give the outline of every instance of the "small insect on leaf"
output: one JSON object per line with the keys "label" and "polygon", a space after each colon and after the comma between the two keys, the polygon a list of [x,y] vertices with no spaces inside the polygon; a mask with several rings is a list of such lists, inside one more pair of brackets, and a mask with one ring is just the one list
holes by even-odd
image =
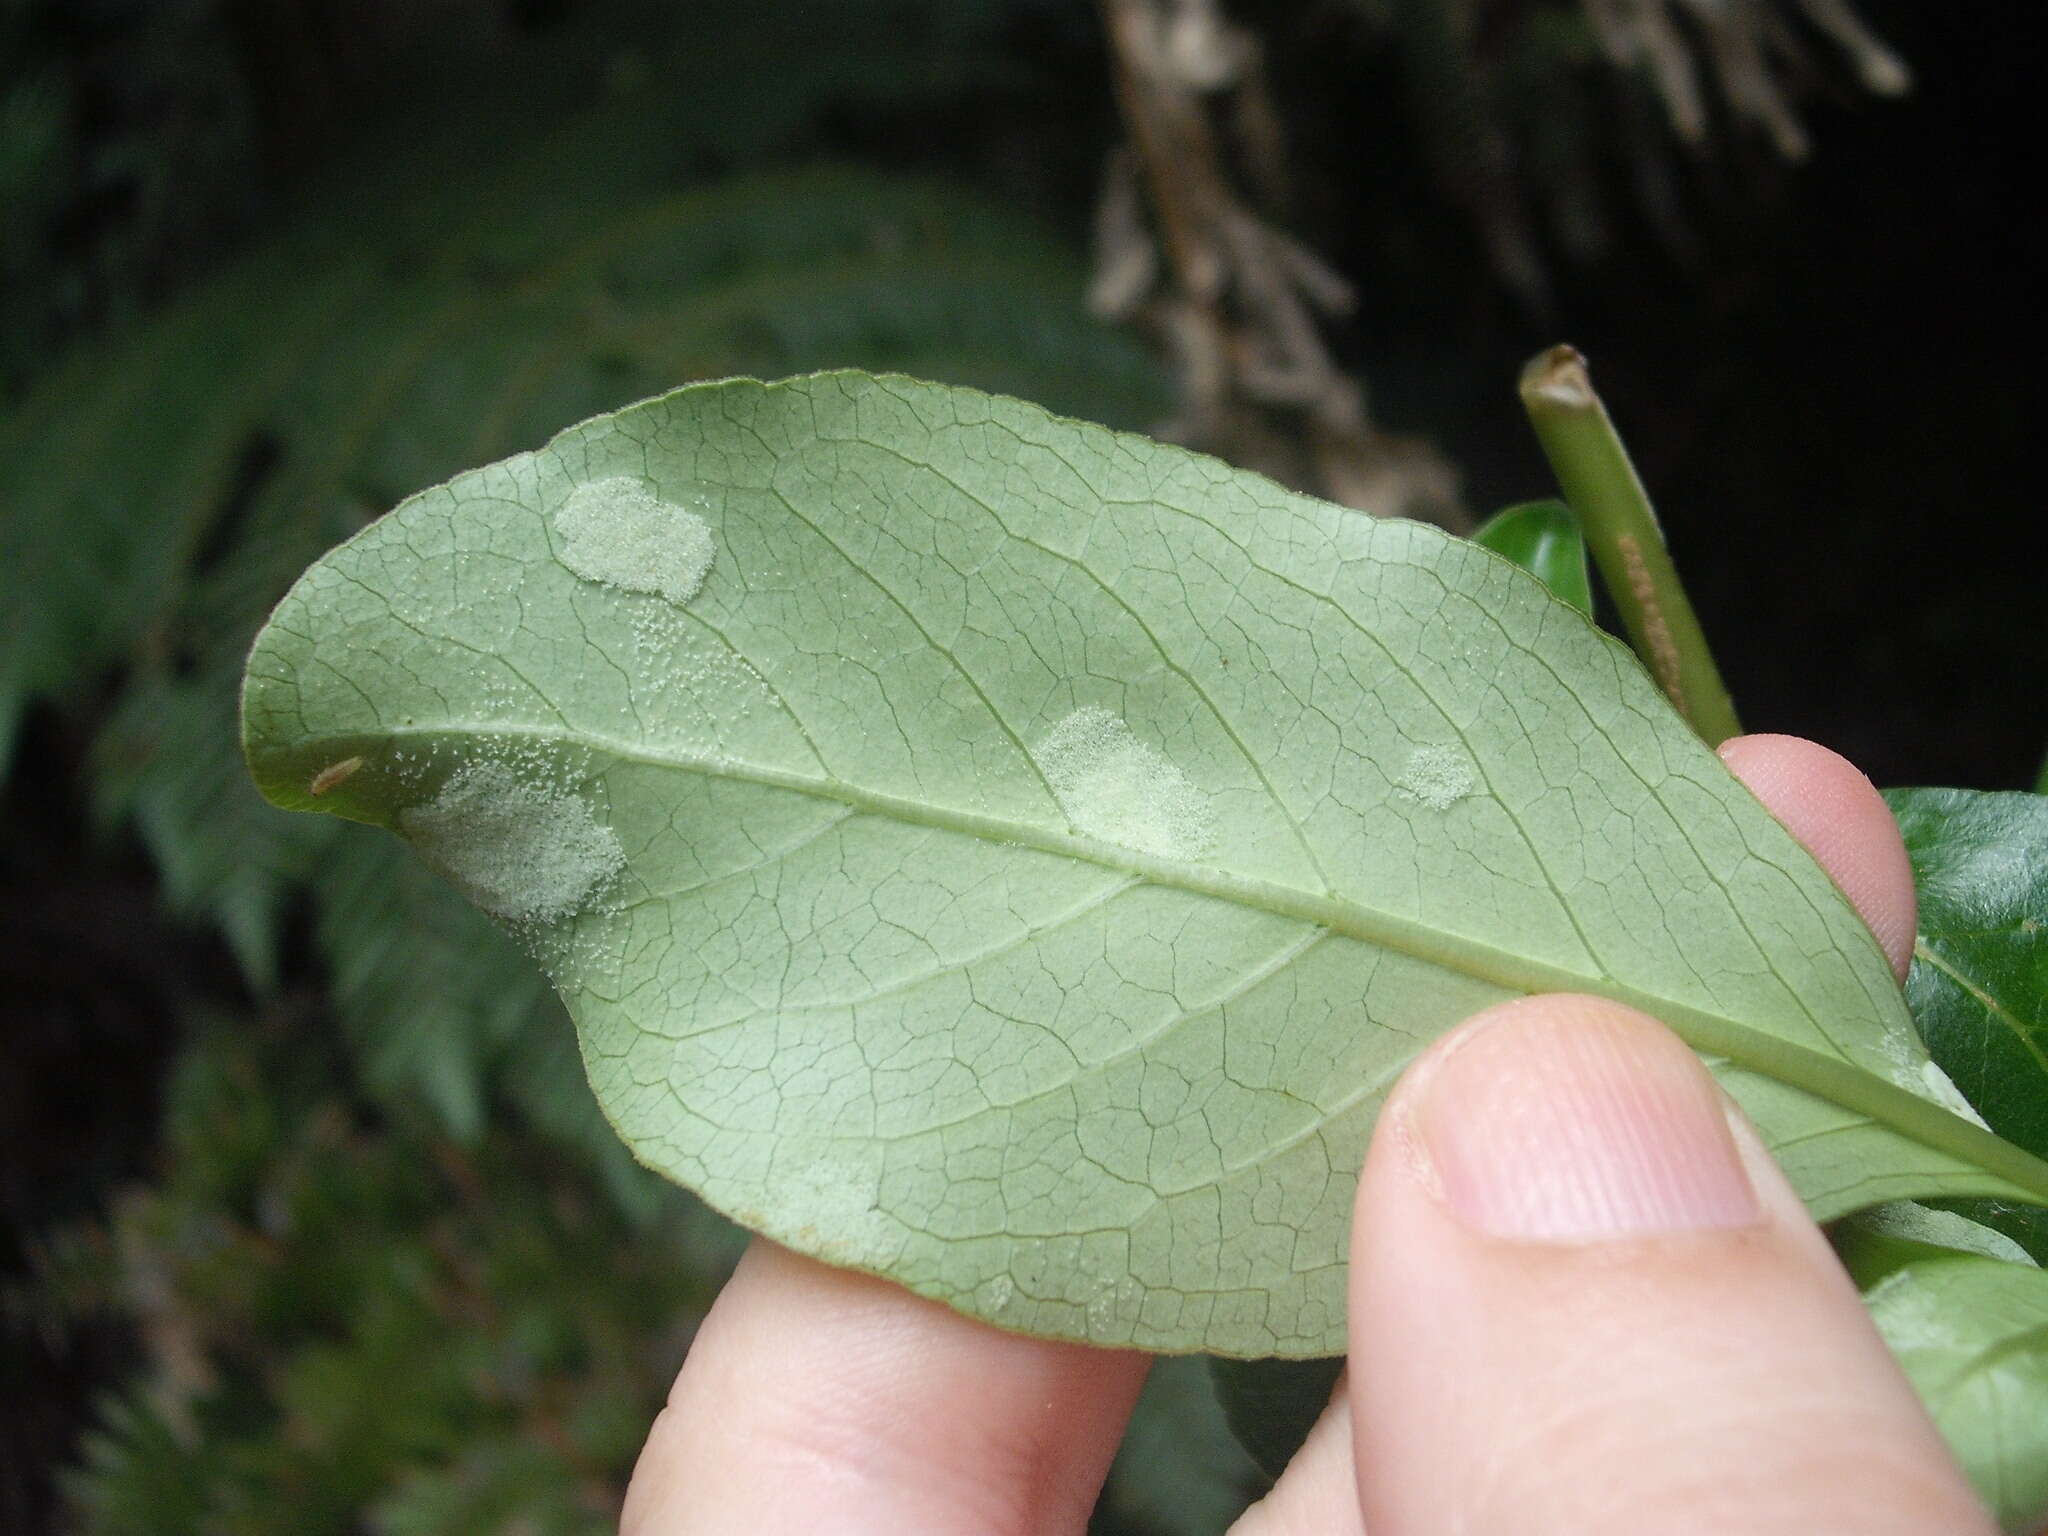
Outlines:
{"label": "small insect on leaf", "polygon": [[321,797],[350,778],[362,768],[364,760],[361,756],[353,756],[332,764],[315,774],[308,784],[309,796]]}

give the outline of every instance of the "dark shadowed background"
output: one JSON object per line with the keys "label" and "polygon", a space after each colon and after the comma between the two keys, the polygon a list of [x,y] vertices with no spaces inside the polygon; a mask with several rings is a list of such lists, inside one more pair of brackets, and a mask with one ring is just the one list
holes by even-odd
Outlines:
{"label": "dark shadowed background", "polygon": [[[1860,16],[1912,69],[1910,94],[1881,96],[1785,3],[1790,52],[1770,67],[1810,141],[1800,161],[1706,85],[1702,132],[1681,136],[1645,65],[1613,61],[1575,0],[1108,0],[705,0],[683,7],[543,0],[0,0],[0,997],[7,1050],[0,1076],[0,1531],[602,1531],[639,1438],[739,1240],[712,1216],[633,1167],[595,1118],[560,1011],[498,935],[382,840],[268,810],[234,758],[233,680],[260,617],[304,563],[412,490],[686,378],[856,365],[974,384],[1234,454],[1328,494],[1389,483],[1449,520],[1552,491],[1513,394],[1522,359],[1560,339],[1580,345],[1646,479],[1747,728],[1809,734],[1858,760],[1880,784],[2029,785],[2048,746],[2038,484],[2038,118],[2033,5],[1862,0]],[[1175,165],[1128,157],[1105,15],[1207,14],[1213,55],[1189,56],[1222,176],[1356,298],[1319,322],[1324,391],[1361,384],[1367,415],[1336,474],[1299,411],[1244,384],[1202,408],[1174,346],[1175,263],[1155,236]],[[1103,1531],[1217,1531],[1258,1485],[1189,1363],[1159,1373],[1103,1503]],[[1257,308],[1227,300],[1204,323],[1255,348]]]}

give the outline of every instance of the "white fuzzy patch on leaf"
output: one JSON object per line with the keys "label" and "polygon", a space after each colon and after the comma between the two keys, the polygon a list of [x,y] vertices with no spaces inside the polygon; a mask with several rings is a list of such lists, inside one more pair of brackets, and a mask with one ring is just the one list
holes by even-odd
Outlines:
{"label": "white fuzzy patch on leaf", "polygon": [[1157,750],[1137,740],[1122,717],[1101,706],[1085,706],[1064,717],[1041,743],[1035,756],[1071,824],[1082,834],[1162,857],[1187,858],[1204,854],[1213,843],[1213,816],[1208,799],[1178,766]]}
{"label": "white fuzzy patch on leaf", "polygon": [[554,526],[561,539],[560,559],[580,577],[624,590],[658,595],[680,606],[697,594],[715,559],[716,547],[709,525],[698,514],[654,496],[633,478],[613,477],[578,486],[554,515]]}
{"label": "white fuzzy patch on leaf", "polygon": [[1399,790],[1432,810],[1442,811],[1473,792],[1475,785],[1472,767],[1462,754],[1446,748],[1430,747],[1418,750],[1411,755],[1398,781]]}
{"label": "white fuzzy patch on leaf", "polygon": [[433,801],[401,812],[401,827],[425,860],[486,912],[512,923],[554,923],[575,914],[599,888],[625,868],[625,855],[615,832],[597,821],[581,795],[532,783],[502,763],[479,763],[458,771]]}
{"label": "white fuzzy patch on leaf", "polygon": [[1977,1111],[1968,1101],[1940,1066],[1930,1059],[1921,1064],[1918,1075],[1924,1094],[1959,1116],[1985,1129],[1991,1129]]}

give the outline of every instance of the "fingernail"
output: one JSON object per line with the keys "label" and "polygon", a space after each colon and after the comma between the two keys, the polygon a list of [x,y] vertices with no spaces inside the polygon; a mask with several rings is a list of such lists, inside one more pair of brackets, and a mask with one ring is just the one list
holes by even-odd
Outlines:
{"label": "fingernail", "polygon": [[1409,1113],[1443,1199],[1465,1226],[1508,1240],[1580,1243],[1672,1232],[1735,1228],[1760,1222],[1761,1208],[1733,1140],[1717,1086],[1695,1054],[1668,1030],[1631,1010],[1593,998],[1546,997],[1505,1006],[1430,1065]]}

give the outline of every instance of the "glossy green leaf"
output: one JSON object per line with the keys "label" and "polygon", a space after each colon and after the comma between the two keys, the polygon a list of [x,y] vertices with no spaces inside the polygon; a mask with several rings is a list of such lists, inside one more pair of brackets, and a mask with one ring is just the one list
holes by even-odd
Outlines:
{"label": "glossy green leaf", "polygon": [[1957,789],[1908,789],[1886,794],[1904,834],[1918,892],[1919,928],[1906,994],[1932,1056],[1997,1133],[2039,1155],[2048,1155],[2048,798],[2024,792],[1985,792]]}
{"label": "glossy green leaf", "polygon": [[1922,1258],[1894,1270],[1865,1294],[1875,1321],[1978,1490],[2008,1532],[2028,1536],[2048,1520],[2048,1271],[1983,1257],[1948,1255]]}
{"label": "glossy green leaf", "polygon": [[1379,1096],[1425,1043],[1484,1004],[1536,990],[1590,989],[1657,1012],[1705,1052],[1821,1215],[1923,1193],[2041,1199],[2048,1168],[1950,1111],[1876,943],[1828,878],[1671,711],[1627,652],[1507,561],[1421,525],[1369,519],[1181,450],[1057,418],[1021,402],[896,378],[838,374],[688,387],[592,422],[411,500],[318,563],[284,599],[250,655],[244,742],[257,783],[274,802],[389,827],[526,942],[570,1005],[596,1096],[635,1154],[753,1228],[1019,1330],[1169,1351],[1318,1356],[1341,1350],[1351,1194]]}
{"label": "glossy green leaf", "polygon": [[1554,594],[1589,616],[1593,613],[1587,551],[1575,514],[1567,504],[1554,499],[1515,505],[1497,513],[1472,534],[1474,540],[1537,575]]}

